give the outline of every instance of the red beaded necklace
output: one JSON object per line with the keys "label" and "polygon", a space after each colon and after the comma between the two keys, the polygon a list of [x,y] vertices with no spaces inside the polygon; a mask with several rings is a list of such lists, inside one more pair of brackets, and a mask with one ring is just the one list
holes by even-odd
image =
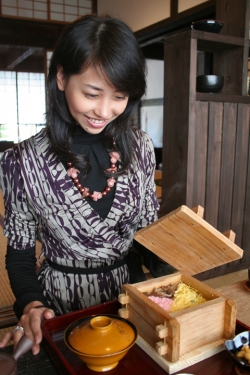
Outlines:
{"label": "red beaded necklace", "polygon": [[[113,177],[107,179],[107,185],[105,189],[101,192],[95,191],[92,193],[89,192],[89,188],[85,187],[82,186],[78,178],[79,170],[73,167],[71,162],[68,162],[67,164],[69,168],[67,171],[67,173],[72,179],[75,185],[78,189],[80,192],[82,196],[82,198],[88,197],[92,199],[94,201],[96,201],[107,195],[107,194],[115,184],[116,182],[115,178]],[[116,164],[119,159],[120,162],[120,156],[118,152],[113,151],[109,153],[110,157],[110,161],[111,163],[110,168],[106,171],[113,173],[117,172],[117,168]]]}

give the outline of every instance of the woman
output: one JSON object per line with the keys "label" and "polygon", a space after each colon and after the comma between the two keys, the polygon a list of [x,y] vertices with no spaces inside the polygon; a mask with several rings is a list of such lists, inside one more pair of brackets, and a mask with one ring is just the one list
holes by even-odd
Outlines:
{"label": "woman", "polygon": [[[16,298],[14,310],[19,320],[13,334],[7,334],[0,344],[2,348],[12,337],[15,345],[24,333],[34,340],[33,353],[37,355],[42,338],[41,321],[58,315],[92,306],[117,298],[123,284],[144,278],[141,268],[133,281],[127,265],[132,264],[132,271],[138,261],[136,253],[131,252],[134,232],[157,219],[158,202],[155,195],[154,172],[155,167],[154,148],[147,134],[131,126],[133,113],[145,91],[145,62],[134,36],[129,27],[117,19],[90,15],[80,18],[67,27],[59,39],[51,60],[48,78],[48,93],[49,105],[46,128],[36,135],[5,152],[1,160],[1,182],[6,208],[4,233],[8,240],[6,263],[11,285]],[[44,258],[37,277],[36,271],[35,244],[38,233],[42,241],[42,254]]]}

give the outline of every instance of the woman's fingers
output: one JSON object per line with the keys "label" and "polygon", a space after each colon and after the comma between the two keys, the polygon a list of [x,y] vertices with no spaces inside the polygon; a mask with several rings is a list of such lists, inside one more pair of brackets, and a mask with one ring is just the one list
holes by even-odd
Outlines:
{"label": "woman's fingers", "polygon": [[21,323],[17,325],[14,329],[12,333],[13,340],[14,344],[14,349],[16,348],[17,344],[20,340],[24,334],[24,329],[22,325],[21,324]]}
{"label": "woman's fingers", "polygon": [[0,348],[4,347],[8,344],[10,340],[13,340],[14,345],[14,349],[16,348],[17,344],[20,340],[24,334],[31,339],[34,343],[31,350],[34,355],[38,354],[40,350],[40,344],[42,340],[42,335],[41,324],[43,320],[53,318],[55,315],[53,310],[44,307],[39,309],[31,308],[30,311],[22,316],[16,327],[14,327],[13,331],[6,334],[0,342]]}
{"label": "woman's fingers", "polygon": [[35,343],[39,345],[42,340],[42,336],[41,325],[42,321],[50,319],[52,319],[55,315],[54,311],[50,309],[46,308],[44,309],[43,310],[41,316],[41,321],[40,319],[39,328],[38,325],[37,326],[36,321],[33,321],[34,326],[32,326],[32,330],[34,335]]}
{"label": "woman's fingers", "polygon": [[[32,339],[34,343],[34,345],[32,349],[33,354],[38,354],[40,350],[40,348],[39,344],[40,344],[42,340],[42,336],[41,323],[46,319],[50,319],[54,317],[54,311],[46,307],[44,307],[39,308],[30,308],[29,313],[22,316],[21,321],[24,319],[24,322],[26,335]],[[26,319],[29,318],[28,320]]]}
{"label": "woman's fingers", "polygon": [[35,344],[33,345],[31,350],[33,355],[35,355],[39,354],[40,350],[40,345],[39,344]]}
{"label": "woman's fingers", "polygon": [[30,329],[32,333],[33,337],[33,340],[35,344],[40,344],[41,340],[42,342],[42,337],[41,324],[44,319],[44,315],[43,317],[44,311],[39,311],[39,314],[36,310],[34,313],[32,313],[30,320]]}
{"label": "woman's fingers", "polygon": [[47,319],[51,319],[55,317],[55,314],[53,310],[52,309],[48,309],[48,307],[44,312],[44,317],[47,321]]}
{"label": "woman's fingers", "polygon": [[1,348],[5,347],[8,343],[10,341],[13,339],[13,332],[9,332],[7,333],[6,333],[2,340],[0,342],[0,348]]}

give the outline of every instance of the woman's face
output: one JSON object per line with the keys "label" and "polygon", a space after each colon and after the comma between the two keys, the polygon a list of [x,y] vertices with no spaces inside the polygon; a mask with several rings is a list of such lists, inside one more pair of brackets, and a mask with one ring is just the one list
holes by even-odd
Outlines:
{"label": "woman's face", "polygon": [[97,73],[96,68],[89,67],[84,73],[73,75],[68,79],[65,78],[62,67],[59,67],[57,74],[57,85],[59,90],[64,91],[67,103],[71,114],[77,123],[87,132],[91,134],[98,134],[112,121],[118,117],[125,109],[128,101],[128,96],[125,94],[116,90],[111,83],[109,85],[106,76],[102,80],[102,75]]}

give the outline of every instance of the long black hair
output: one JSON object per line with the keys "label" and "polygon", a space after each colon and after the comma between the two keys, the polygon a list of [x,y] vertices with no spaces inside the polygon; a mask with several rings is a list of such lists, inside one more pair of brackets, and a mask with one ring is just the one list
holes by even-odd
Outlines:
{"label": "long black hair", "polygon": [[51,59],[48,77],[48,94],[47,133],[54,151],[62,161],[70,161],[74,165],[87,173],[88,163],[84,156],[69,152],[70,141],[76,128],[76,124],[69,110],[65,97],[64,91],[60,91],[57,86],[57,72],[58,66],[62,67],[65,78],[69,79],[71,75],[80,74],[87,70],[90,66],[103,73],[117,90],[129,96],[128,102],[125,111],[107,126],[105,130],[105,137],[107,149],[111,149],[114,138],[116,143],[117,150],[121,154],[122,166],[121,173],[127,168],[131,160],[133,141],[131,121],[132,115],[146,89],[145,68],[145,60],[134,34],[126,24],[120,20],[109,16],[86,15],[78,19],[66,27],[60,36]]}

